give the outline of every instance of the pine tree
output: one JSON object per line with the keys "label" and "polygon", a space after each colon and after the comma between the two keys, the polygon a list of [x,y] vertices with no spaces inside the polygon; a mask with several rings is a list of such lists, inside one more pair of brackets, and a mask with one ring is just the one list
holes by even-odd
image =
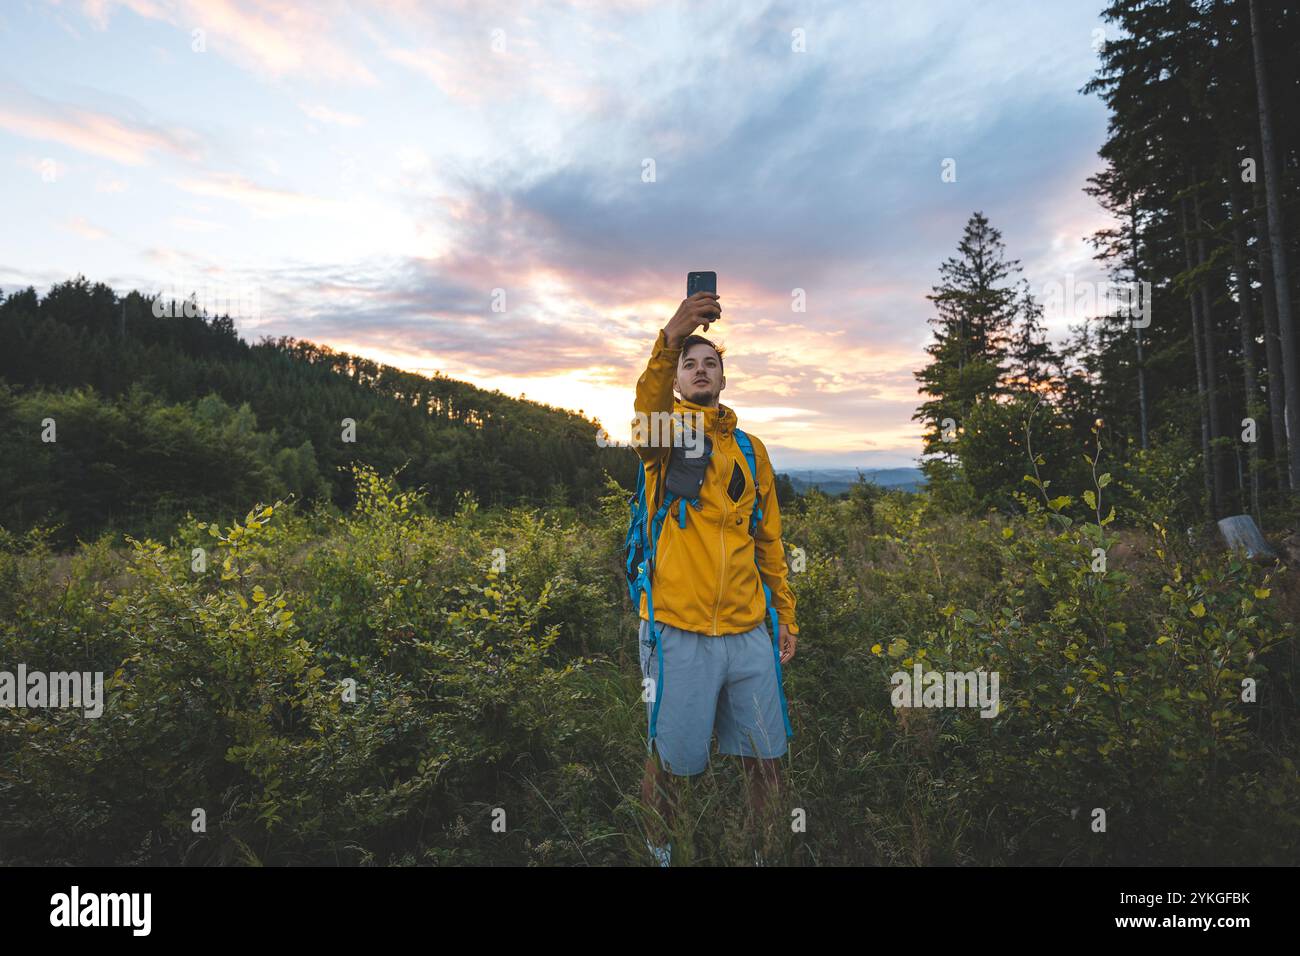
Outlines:
{"label": "pine tree", "polygon": [[929,396],[912,418],[929,424],[924,443],[925,455],[954,452],[952,437],[978,399],[1004,393],[1013,323],[1020,307],[1017,288],[1007,280],[1019,271],[1019,260],[1006,260],[1001,234],[980,211],[972,214],[958,247],[959,257],[946,259],[940,269],[940,281],[927,297],[935,304],[936,314],[930,319],[935,339],[926,349],[932,361],[915,374],[923,393]]}

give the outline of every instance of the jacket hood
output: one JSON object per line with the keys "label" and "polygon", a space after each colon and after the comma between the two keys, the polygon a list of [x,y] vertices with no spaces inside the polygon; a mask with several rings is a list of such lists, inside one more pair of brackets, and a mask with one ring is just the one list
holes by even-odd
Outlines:
{"label": "jacket hood", "polygon": [[738,426],[738,420],[735,411],[721,402],[716,406],[706,406],[687,400],[674,398],[674,412],[682,414],[684,420],[695,421],[695,414],[704,414],[705,432],[716,440],[730,436]]}

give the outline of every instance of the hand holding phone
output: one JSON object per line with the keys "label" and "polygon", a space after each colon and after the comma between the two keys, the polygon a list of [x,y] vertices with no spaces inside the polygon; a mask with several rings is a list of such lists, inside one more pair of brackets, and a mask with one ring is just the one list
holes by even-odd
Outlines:
{"label": "hand holding phone", "polygon": [[698,291],[681,302],[676,313],[664,328],[665,340],[668,348],[678,348],[687,336],[702,324],[706,332],[711,323],[718,321],[721,316],[721,306],[716,292]]}

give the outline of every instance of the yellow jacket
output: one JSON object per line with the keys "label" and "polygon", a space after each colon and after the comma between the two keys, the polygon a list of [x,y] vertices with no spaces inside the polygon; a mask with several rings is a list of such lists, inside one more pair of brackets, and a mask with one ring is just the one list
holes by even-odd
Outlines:
{"label": "yellow jacket", "polygon": [[[757,468],[762,517],[752,537],[749,530],[756,495],[748,465],[734,435],[738,420],[733,410],[721,403],[714,408],[675,398],[673,382],[681,349],[669,349],[661,329],[646,369],[637,384],[635,407],[639,418],[680,412],[688,424],[697,422],[696,413],[702,413],[713,449],[699,496],[700,510],[687,506],[685,529],[678,526],[676,503],[665,519],[656,550],[655,572],[652,584],[656,620],[681,629],[716,636],[750,631],[764,620],[766,605],[760,577],[770,587],[779,622],[797,635],[794,594],[788,584],[774,474],[764,445],[751,434]],[[662,502],[661,483],[670,447],[638,444],[634,435],[633,445],[645,466],[648,515],[653,516]],[[737,468],[745,486],[735,502],[726,490]],[[639,611],[641,619],[649,620],[646,597],[642,592]]]}

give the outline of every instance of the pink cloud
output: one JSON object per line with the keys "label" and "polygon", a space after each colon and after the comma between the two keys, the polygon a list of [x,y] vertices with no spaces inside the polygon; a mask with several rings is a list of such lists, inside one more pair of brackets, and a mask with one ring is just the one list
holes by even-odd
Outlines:
{"label": "pink cloud", "polygon": [[107,232],[92,225],[81,217],[76,217],[63,223],[64,228],[83,238],[91,240],[99,240],[109,237]]}
{"label": "pink cloud", "polygon": [[206,51],[227,57],[244,68],[275,79],[287,75],[316,77],[372,85],[378,82],[363,62],[332,36],[337,26],[351,12],[345,4],[334,2],[293,3],[288,0],[126,0],[82,0],[82,13],[100,29],[105,31],[116,8],[124,8],[144,18],[162,21],[191,34],[195,30],[202,30]]}
{"label": "pink cloud", "polygon": [[189,130],[157,126],[119,118],[84,108],[75,107],[45,99],[13,86],[0,87],[0,127],[29,138],[54,142],[127,165],[140,166],[150,162],[156,154],[163,153],[194,161],[202,157],[198,136]]}
{"label": "pink cloud", "polygon": [[259,216],[273,216],[307,212],[326,212],[337,208],[335,201],[300,193],[263,186],[236,174],[226,173],[212,173],[204,176],[187,178],[171,181],[178,187],[193,194],[226,199],[243,205]]}

